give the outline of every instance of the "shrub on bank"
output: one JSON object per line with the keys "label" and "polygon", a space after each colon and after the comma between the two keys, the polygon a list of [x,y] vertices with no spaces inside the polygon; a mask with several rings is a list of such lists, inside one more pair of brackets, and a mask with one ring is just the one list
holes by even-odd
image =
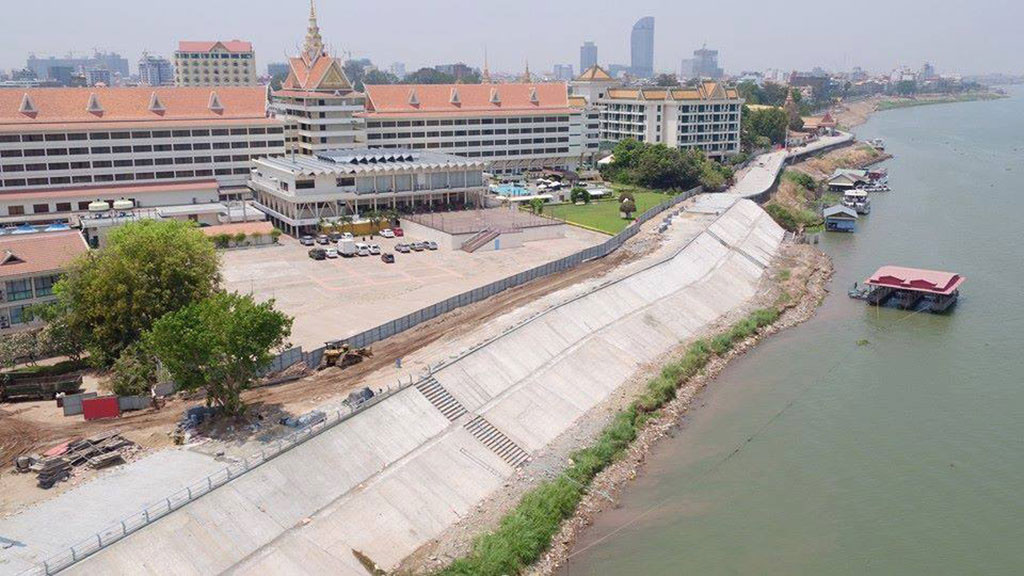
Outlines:
{"label": "shrub on bank", "polygon": [[[715,355],[724,355],[737,343],[778,319],[781,311],[773,307],[755,311],[709,343],[703,339],[693,342],[682,357],[665,365],[660,374],[649,381],[643,393],[627,408],[619,412],[592,445],[571,454],[569,467],[556,479],[543,482],[525,493],[517,506],[504,517],[495,531],[479,536],[474,542],[471,552],[437,573],[441,576],[499,576],[517,574],[537,560],[550,545],[552,538],[559,530],[563,521],[572,515],[594,477],[621,456],[628,448],[651,413],[656,411],[675,398],[679,386],[700,372]],[[719,350],[715,342],[728,346]]]}

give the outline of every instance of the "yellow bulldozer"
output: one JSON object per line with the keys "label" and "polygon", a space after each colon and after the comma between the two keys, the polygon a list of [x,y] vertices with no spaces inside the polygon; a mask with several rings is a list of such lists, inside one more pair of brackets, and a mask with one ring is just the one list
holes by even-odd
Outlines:
{"label": "yellow bulldozer", "polygon": [[372,356],[372,352],[369,347],[357,348],[353,348],[346,342],[338,340],[326,342],[326,347],[320,369],[331,367],[338,367],[343,369],[349,366],[362,362],[364,358],[368,358]]}

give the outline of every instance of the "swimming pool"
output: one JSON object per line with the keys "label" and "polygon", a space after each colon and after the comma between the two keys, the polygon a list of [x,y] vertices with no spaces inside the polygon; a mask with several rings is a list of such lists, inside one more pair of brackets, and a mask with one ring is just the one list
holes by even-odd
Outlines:
{"label": "swimming pool", "polygon": [[532,194],[528,189],[512,184],[501,184],[503,185],[494,186],[492,189],[493,192],[501,196],[508,197],[526,196]]}

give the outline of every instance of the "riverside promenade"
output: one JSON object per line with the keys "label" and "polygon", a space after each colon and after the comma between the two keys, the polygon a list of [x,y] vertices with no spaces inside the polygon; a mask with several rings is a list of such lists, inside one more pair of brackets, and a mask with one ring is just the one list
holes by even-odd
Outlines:
{"label": "riverside promenade", "polygon": [[722,213],[740,199],[749,199],[760,203],[766,201],[785,164],[789,161],[855,141],[852,133],[842,133],[836,136],[821,138],[805,146],[778,150],[762,154],[754,158],[747,167],[738,173],[734,184],[722,193],[704,194],[698,197],[689,211],[699,213]]}

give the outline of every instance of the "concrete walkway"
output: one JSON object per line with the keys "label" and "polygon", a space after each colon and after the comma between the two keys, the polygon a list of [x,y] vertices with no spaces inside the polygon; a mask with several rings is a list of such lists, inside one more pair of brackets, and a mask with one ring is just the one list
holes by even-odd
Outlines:
{"label": "concrete walkway", "polygon": [[521,451],[532,453],[549,443],[630,378],[639,368],[699,333],[703,328],[753,298],[768,262],[780,244],[784,233],[757,205],[743,200],[694,237],[680,225],[689,240],[681,251],[629,267],[630,272],[582,290],[577,286],[551,296],[557,304],[509,328],[503,317],[477,331],[477,336],[495,337],[453,359],[432,374],[439,387],[408,388],[73,566],[68,573],[199,574],[227,572],[249,574],[366,574],[352,553],[357,549],[387,569],[445,530],[496,490],[513,474]]}

